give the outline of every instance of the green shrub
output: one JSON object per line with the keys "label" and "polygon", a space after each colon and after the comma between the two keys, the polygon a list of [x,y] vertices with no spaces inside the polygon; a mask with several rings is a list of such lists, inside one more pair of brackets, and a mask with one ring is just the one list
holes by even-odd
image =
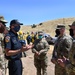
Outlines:
{"label": "green shrub", "polygon": [[34,24],[30,26],[33,28],[35,28],[37,26]]}
{"label": "green shrub", "polygon": [[43,23],[38,24],[41,25],[43,25]]}

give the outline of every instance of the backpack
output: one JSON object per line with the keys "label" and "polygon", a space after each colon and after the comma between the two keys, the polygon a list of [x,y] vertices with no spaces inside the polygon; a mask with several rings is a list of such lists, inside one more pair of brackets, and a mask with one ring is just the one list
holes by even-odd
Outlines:
{"label": "backpack", "polygon": [[29,34],[27,37],[27,40],[31,40],[31,36]]}

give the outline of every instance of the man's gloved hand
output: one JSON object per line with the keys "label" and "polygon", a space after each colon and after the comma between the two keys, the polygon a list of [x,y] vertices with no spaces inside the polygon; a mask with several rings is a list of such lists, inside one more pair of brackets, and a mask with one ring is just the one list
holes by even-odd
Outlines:
{"label": "man's gloved hand", "polygon": [[57,62],[59,63],[61,67],[65,67],[66,60],[60,59],[58,59]]}
{"label": "man's gloved hand", "polygon": [[39,53],[40,54],[45,50],[40,50]]}
{"label": "man's gloved hand", "polygon": [[52,58],[51,61],[54,65],[55,64],[57,63],[57,60],[54,58]]}
{"label": "man's gloved hand", "polygon": [[63,56],[63,58],[62,59],[58,59],[57,62],[61,65],[59,66],[65,67],[66,64],[68,60],[67,58]]}
{"label": "man's gloved hand", "polygon": [[36,51],[35,55],[38,56],[40,55],[40,53]]}

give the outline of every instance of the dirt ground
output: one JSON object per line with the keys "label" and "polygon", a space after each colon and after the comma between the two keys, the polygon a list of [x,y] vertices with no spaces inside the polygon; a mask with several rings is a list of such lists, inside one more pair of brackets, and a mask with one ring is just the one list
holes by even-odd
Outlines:
{"label": "dirt ground", "polygon": [[[26,52],[27,56],[28,57],[23,57],[22,60],[24,69],[23,70],[23,75],[32,75],[30,74],[35,75],[36,75],[36,69],[34,65],[34,60],[33,56],[34,56],[32,52],[30,51],[32,50],[30,50]],[[50,49],[47,54],[48,56],[48,68],[47,69],[48,75],[54,75],[54,66],[51,62],[50,60],[51,58],[53,47],[52,45],[50,48]],[[7,71],[7,74],[5,75],[10,75],[8,73],[8,69]]]}

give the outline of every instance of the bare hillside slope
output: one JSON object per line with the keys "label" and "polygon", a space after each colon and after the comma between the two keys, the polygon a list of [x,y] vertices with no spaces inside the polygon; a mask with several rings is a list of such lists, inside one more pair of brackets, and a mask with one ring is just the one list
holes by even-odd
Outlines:
{"label": "bare hillside slope", "polygon": [[33,28],[30,26],[25,26],[25,25],[21,27],[21,30],[25,32],[30,31],[28,32],[33,31],[37,31],[42,30],[47,33],[48,33],[52,36],[54,36],[55,32],[54,34],[55,26],[56,28],[57,24],[65,24],[66,28],[66,32],[68,32],[69,27],[67,26],[70,24],[74,21],[75,21],[75,18],[61,18],[63,19],[58,19],[44,22],[42,22],[42,25],[36,24],[38,25],[34,28]]}

